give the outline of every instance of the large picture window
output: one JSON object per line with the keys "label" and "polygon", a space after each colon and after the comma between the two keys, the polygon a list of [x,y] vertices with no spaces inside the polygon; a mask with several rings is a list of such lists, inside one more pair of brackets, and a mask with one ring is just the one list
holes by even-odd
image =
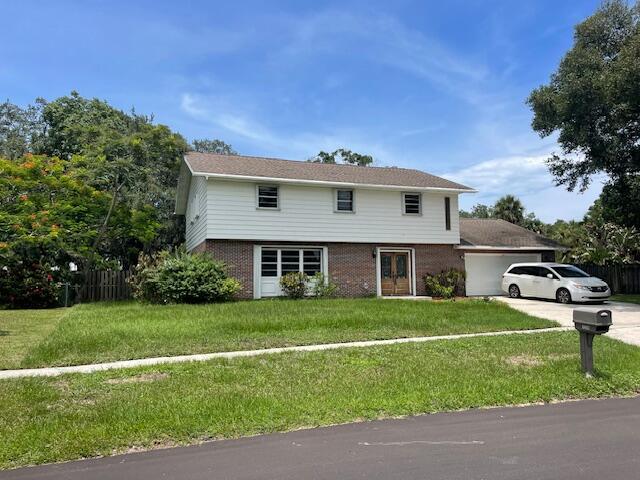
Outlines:
{"label": "large picture window", "polygon": [[263,248],[261,252],[261,277],[278,277],[291,272],[303,272],[310,276],[322,271],[322,249],[318,248]]}
{"label": "large picture window", "polygon": [[269,209],[279,209],[279,188],[276,186],[268,186],[258,185],[257,188],[257,204],[258,208]]}

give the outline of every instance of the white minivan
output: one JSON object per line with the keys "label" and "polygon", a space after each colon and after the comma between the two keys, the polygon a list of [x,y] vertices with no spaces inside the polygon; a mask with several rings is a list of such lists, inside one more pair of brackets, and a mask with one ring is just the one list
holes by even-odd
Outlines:
{"label": "white minivan", "polygon": [[607,284],[599,278],[593,277],[573,265],[550,263],[517,263],[511,265],[503,275],[502,284],[502,290],[512,298],[527,297],[554,299],[560,303],[583,302],[603,302],[611,296],[611,292]]}

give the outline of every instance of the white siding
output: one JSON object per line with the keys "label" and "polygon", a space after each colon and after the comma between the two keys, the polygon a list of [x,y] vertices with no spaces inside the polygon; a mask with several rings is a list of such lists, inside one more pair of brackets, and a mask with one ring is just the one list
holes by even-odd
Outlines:
{"label": "white siding", "polygon": [[[206,237],[210,239],[231,239],[324,242],[354,242],[459,244],[458,202],[456,193],[449,194],[430,192],[422,192],[422,216],[402,215],[402,195],[400,191],[355,189],[355,213],[334,213],[334,188],[284,184],[280,185],[280,208],[276,211],[256,209],[256,184],[252,182],[241,182],[209,179],[207,183],[207,228]],[[451,197],[451,231],[445,229],[444,196]]]}
{"label": "white siding", "polygon": [[185,237],[186,249],[191,250],[201,243],[206,240],[207,226],[207,202],[208,198],[207,187],[207,181],[202,177],[192,177],[189,192],[187,203],[187,209],[185,217],[186,227]]}

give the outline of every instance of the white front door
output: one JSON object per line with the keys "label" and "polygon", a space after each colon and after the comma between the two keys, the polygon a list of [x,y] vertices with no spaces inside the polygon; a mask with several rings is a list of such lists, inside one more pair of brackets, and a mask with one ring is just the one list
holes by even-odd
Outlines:
{"label": "white front door", "polygon": [[259,248],[259,261],[254,265],[258,270],[259,289],[256,293],[256,298],[281,296],[280,280],[283,275],[292,272],[305,272],[310,278],[318,272],[325,272],[326,254],[322,247],[276,247],[264,246]]}

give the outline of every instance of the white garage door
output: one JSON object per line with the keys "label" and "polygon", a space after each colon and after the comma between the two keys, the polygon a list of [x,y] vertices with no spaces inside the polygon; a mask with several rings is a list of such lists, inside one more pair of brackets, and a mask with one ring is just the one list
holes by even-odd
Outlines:
{"label": "white garage door", "polygon": [[465,258],[466,280],[466,294],[469,296],[500,295],[504,294],[501,287],[502,275],[511,264],[523,262],[541,262],[541,255],[533,253],[501,254],[492,254],[466,253]]}

